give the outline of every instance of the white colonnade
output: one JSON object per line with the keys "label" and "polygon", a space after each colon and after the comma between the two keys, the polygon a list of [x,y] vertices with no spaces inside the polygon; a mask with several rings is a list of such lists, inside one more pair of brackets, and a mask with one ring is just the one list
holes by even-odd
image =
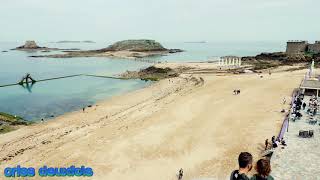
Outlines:
{"label": "white colonnade", "polygon": [[240,67],[241,65],[241,57],[231,56],[223,56],[225,57],[221,57],[219,60],[219,66],[236,66]]}

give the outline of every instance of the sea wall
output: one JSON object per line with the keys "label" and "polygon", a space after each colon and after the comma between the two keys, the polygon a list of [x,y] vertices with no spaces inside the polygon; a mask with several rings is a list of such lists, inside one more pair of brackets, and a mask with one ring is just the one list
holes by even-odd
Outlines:
{"label": "sea wall", "polygon": [[309,44],[308,47],[308,52],[315,53],[320,53],[320,41],[316,41],[315,44]]}

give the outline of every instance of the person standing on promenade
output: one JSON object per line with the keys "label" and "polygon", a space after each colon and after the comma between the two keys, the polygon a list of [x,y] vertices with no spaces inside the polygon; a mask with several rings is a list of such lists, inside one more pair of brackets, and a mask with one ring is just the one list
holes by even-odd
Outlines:
{"label": "person standing on promenade", "polygon": [[305,110],[306,106],[306,105],[305,101],[302,106],[303,106],[303,110]]}

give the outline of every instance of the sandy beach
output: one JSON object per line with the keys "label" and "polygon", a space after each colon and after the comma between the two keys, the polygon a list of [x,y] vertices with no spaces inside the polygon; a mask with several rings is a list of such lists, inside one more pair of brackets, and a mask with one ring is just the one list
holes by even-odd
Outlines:
{"label": "sandy beach", "polygon": [[[264,141],[279,132],[284,116],[280,111],[289,106],[281,104],[284,97],[289,100],[293,89],[298,87],[306,70],[300,70],[291,72],[278,72],[270,74],[242,74],[238,75],[201,73],[184,74],[179,77],[162,80],[146,88],[108,99],[82,111],[69,113],[46,122],[40,123],[5,134],[0,135],[0,169],[10,166],[15,166],[19,164],[25,167],[34,167],[38,168],[44,165],[58,167],[75,165],[79,166],[83,165],[93,167],[94,176],[87,179],[134,180],[146,179],[161,180],[175,180],[178,169],[183,168],[185,173],[184,179],[205,178],[228,179],[230,172],[237,167],[237,159],[239,152],[248,151],[254,155],[254,159],[258,160],[260,154],[264,147]],[[241,95],[233,95],[233,89],[241,89]],[[204,78],[204,83],[198,81],[200,77]]]}

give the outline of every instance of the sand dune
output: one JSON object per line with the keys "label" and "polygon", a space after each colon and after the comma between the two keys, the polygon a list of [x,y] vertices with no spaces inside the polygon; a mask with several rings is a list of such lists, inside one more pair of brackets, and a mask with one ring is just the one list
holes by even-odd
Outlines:
{"label": "sand dune", "polygon": [[[256,74],[230,75],[198,74],[192,75],[198,79],[202,77],[205,83],[196,85],[189,75],[167,80],[163,80],[146,88],[107,100],[87,109],[85,113],[81,111],[70,113],[44,123],[41,123],[6,134],[0,136],[0,170],[5,167],[19,165],[37,167],[45,165],[57,167],[75,165],[83,165],[92,167],[95,173],[92,179],[107,179],[136,180],[147,179],[160,180],[175,179],[178,169],[183,168],[185,172],[185,179],[191,179],[195,177],[213,177],[221,179],[226,179],[231,171],[237,167],[237,156],[242,151],[248,151],[252,152],[256,161],[263,147],[264,140],[279,132],[284,115],[279,111],[288,106],[282,104],[283,97],[289,99],[292,90],[298,86],[306,70],[300,71],[274,73],[270,76],[264,73],[262,78]],[[241,89],[241,95],[233,95],[233,89]]]}

